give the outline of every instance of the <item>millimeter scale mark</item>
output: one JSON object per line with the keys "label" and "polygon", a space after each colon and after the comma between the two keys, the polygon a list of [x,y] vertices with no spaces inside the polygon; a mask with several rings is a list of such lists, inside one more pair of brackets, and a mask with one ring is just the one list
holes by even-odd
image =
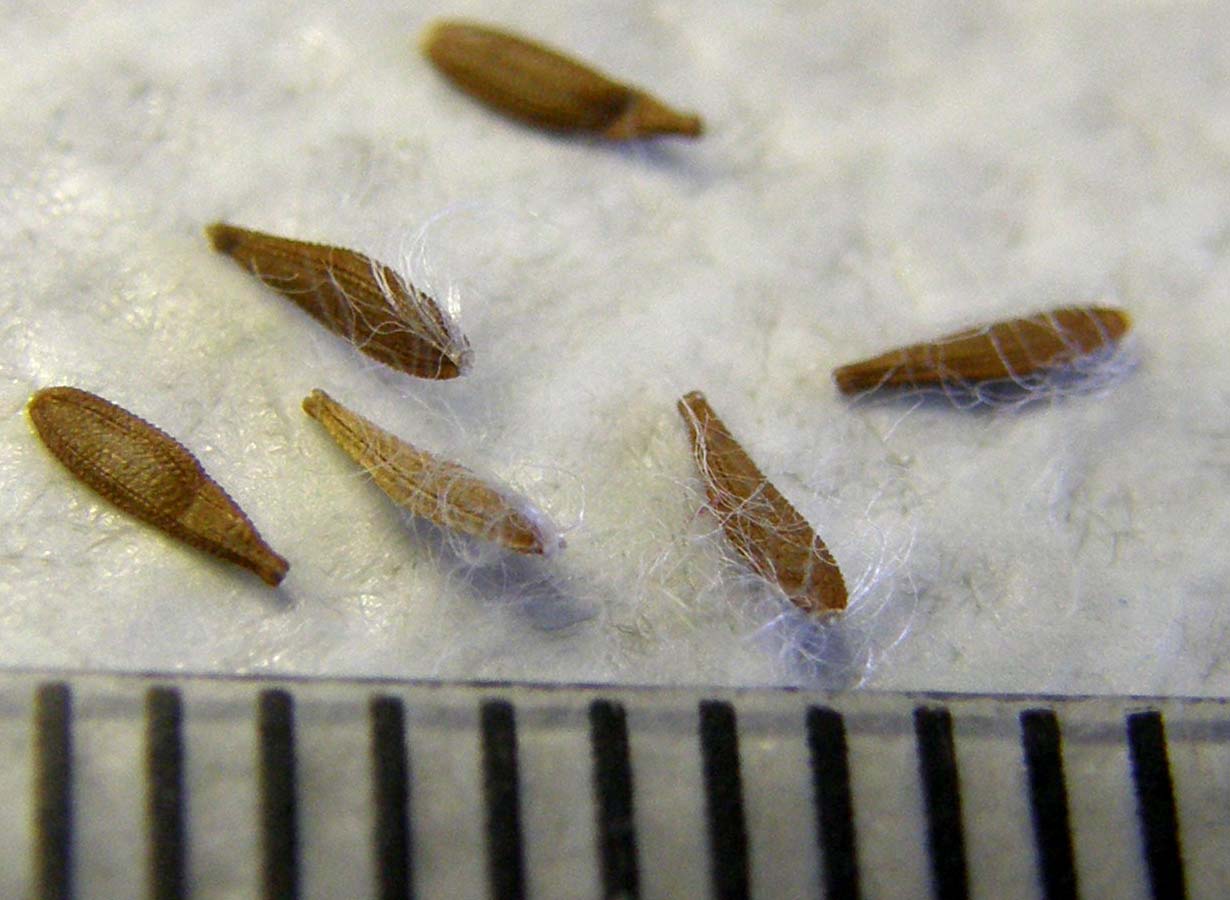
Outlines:
{"label": "millimeter scale mark", "polygon": [[1031,814],[1041,886],[1045,900],[1074,900],[1077,896],[1077,878],[1062,755],[1060,726],[1056,714],[1048,709],[1029,709],[1019,715],[1024,758],[1027,774]]}
{"label": "millimeter scale mark", "polygon": [[596,700],[589,706],[589,712],[598,836],[598,852],[601,871],[602,896],[611,900],[636,900],[640,895],[636,835],[633,804],[633,785],[625,709],[620,703],[607,700]]}
{"label": "millimeter scale mark", "polygon": [[710,868],[714,897],[718,900],[741,900],[750,896],[750,874],[748,840],[745,818],[736,718],[734,706],[727,701],[709,700],[700,702],[700,740],[709,842]]}
{"label": "millimeter scale mark", "polygon": [[399,698],[388,696],[374,696],[369,704],[374,793],[374,844],[379,900],[410,900],[414,895],[410,822],[410,772],[407,753],[404,706]]}
{"label": "millimeter scale mark", "polygon": [[504,700],[486,700],[481,705],[480,718],[484,800],[486,807],[486,830],[489,880],[492,900],[522,900],[525,896],[524,855],[520,805],[517,736],[514,705]]}
{"label": "millimeter scale mark", "polygon": [[914,718],[927,828],[927,839],[934,891],[938,900],[961,900],[969,896],[967,866],[962,819],[961,800],[951,714],[946,708],[918,707],[914,713]]}
{"label": "millimeter scale mark", "polygon": [[258,703],[259,772],[264,894],[266,900],[295,900],[299,895],[299,856],[296,759],[295,746],[294,701],[290,693],[282,688],[261,691]]}
{"label": "millimeter scale mark", "polygon": [[186,797],[184,785],[182,728],[182,704],[180,692],[172,687],[153,687],[147,692],[145,705],[146,739],[147,813],[149,854],[149,896],[155,900],[178,900],[186,895]]}
{"label": "millimeter scale mark", "polygon": [[72,694],[66,682],[43,684],[37,689],[34,700],[35,864],[35,895],[42,900],[65,900],[72,896],[73,855],[72,850],[72,766],[73,756],[71,726]]}
{"label": "millimeter scale mark", "polygon": [[806,727],[811,763],[820,855],[823,862],[823,884],[827,900],[857,900],[861,896],[846,735],[843,717],[837,711],[823,707],[810,707],[807,712]]}
{"label": "millimeter scale mark", "polygon": [[1131,771],[1136,793],[1144,855],[1153,896],[1157,900],[1182,900],[1187,894],[1180,842],[1176,802],[1167,749],[1163,719],[1158,711],[1131,713],[1127,718],[1127,733],[1131,763]]}
{"label": "millimeter scale mark", "polygon": [[[74,716],[93,720],[93,699],[79,700],[67,681],[38,683],[30,696],[32,738],[31,897],[66,898],[95,881],[91,852],[77,848],[76,818],[98,815],[89,805],[79,810],[76,782],[86,778],[82,795],[89,798],[94,746],[80,743],[93,729],[76,734]],[[180,687],[154,684],[144,689],[143,711],[132,718],[144,726],[144,754],[134,761],[144,777],[146,895],[159,900],[187,896],[192,843],[209,837],[192,834],[185,721],[189,716]],[[570,802],[588,805],[595,824],[594,869],[602,897],[634,900],[642,891],[631,745],[637,740],[622,699],[600,694],[587,702],[592,793]],[[862,889],[855,810],[863,801],[854,788],[846,712],[815,704],[801,709],[797,719],[810,767],[794,788],[811,793],[814,833],[820,897],[860,898]],[[302,888],[299,793],[307,788],[297,778],[296,702],[289,689],[268,688],[248,700],[258,739],[256,762],[260,868],[266,897],[297,898]],[[707,895],[718,898],[751,897],[752,843],[745,810],[736,703],[708,698],[699,702],[695,720],[709,870]],[[370,827],[375,897],[401,898],[415,895],[411,768],[413,741],[407,730],[407,702],[398,693],[367,694],[371,774]],[[1059,712],[1049,706],[1014,710],[1039,890],[1045,900],[1079,896],[1076,860],[1079,849],[1072,827]],[[516,705],[498,696],[479,701],[477,720],[489,890],[492,898],[514,900],[528,896],[527,842],[552,838],[524,829]],[[962,802],[976,802],[983,816],[985,797],[962,797],[951,708],[936,702],[915,707],[912,718],[933,897],[956,898],[971,895]],[[1153,898],[1184,898],[1188,889],[1166,731],[1160,711],[1128,713],[1123,724],[1146,886]],[[995,884],[995,872],[979,871],[985,887]],[[854,734],[864,741],[862,718],[854,718]],[[526,752],[534,753],[538,733],[531,731]]]}

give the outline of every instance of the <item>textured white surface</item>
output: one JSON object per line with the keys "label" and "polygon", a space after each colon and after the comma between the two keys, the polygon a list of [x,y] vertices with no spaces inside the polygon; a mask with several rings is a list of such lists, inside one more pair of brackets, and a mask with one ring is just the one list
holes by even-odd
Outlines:
{"label": "textured white surface", "polygon": [[[1230,693],[1227,526],[1230,286],[1230,10],[1218,3],[920,3],[676,4],[359,3],[179,3],[7,5],[0,73],[0,585],[0,665],[590,681],[858,684],[883,688],[1081,692]],[[61,382],[96,391],[156,423],[188,445],[293,566],[280,592],[129,521],[71,480],[35,440],[23,408],[32,390]],[[845,402],[832,387],[830,369],[891,345],[1006,316],[1101,300],[1134,314],[1136,368],[1093,392],[974,412],[906,399]],[[455,310],[476,352],[471,376],[429,384],[375,366],[210,249],[200,229],[215,219],[360,249],[394,263]],[[437,15],[475,15],[538,36],[706,117],[705,139],[618,147],[542,134],[499,119],[447,86],[415,52],[416,34]],[[745,576],[705,514],[674,398],[701,388],[737,436],[828,542],[856,595],[845,622],[824,630],[802,620]],[[568,550],[544,563],[455,542],[398,513],[298,408],[317,386],[398,434],[518,485],[568,529]]]}

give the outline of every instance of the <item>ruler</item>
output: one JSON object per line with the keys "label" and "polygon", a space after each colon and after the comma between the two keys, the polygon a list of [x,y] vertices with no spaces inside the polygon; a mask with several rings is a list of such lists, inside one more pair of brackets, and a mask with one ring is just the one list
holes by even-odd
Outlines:
{"label": "ruler", "polygon": [[0,674],[0,897],[395,898],[1031,898],[1225,898],[1230,894],[1230,706],[1212,699],[1001,697],[754,690],[411,683],[130,675]]}

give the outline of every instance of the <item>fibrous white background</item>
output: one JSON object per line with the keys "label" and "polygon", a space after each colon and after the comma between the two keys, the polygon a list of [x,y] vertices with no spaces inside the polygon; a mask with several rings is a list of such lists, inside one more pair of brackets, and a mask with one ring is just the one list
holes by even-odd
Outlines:
{"label": "fibrous white background", "polygon": [[[0,72],[0,628],[0,666],[673,683],[778,683],[915,689],[1203,694],[1230,692],[1229,507],[1230,167],[1230,12],[1218,3],[781,3],[370,3],[8,4]],[[23,408],[34,389],[63,382],[97,392],[161,426],[192,449],[292,566],[280,591],[129,520],[73,481],[36,440]],[[833,366],[979,322],[1096,301],[1125,307],[1137,324],[1117,370],[1088,390],[969,410],[929,397],[841,399],[830,380]],[[375,365],[209,248],[201,228],[216,220],[353,248],[396,264],[455,313],[474,348],[474,371],[456,382],[422,382]],[[453,89],[417,53],[417,34],[437,16],[471,16],[538,37],[706,118],[704,139],[619,146],[541,133],[500,118]],[[674,400],[700,388],[737,437],[831,546],[855,598],[843,622],[818,627],[745,572],[707,512]],[[299,408],[315,386],[414,443],[517,486],[565,528],[568,548],[553,560],[522,559],[450,537],[399,512]]]}

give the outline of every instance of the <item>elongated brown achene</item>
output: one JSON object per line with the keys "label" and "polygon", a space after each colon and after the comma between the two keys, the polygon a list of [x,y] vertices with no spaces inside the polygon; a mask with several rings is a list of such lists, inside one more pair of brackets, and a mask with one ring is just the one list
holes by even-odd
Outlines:
{"label": "elongated brown achene", "polygon": [[676,111],[642,90],[616,82],[584,64],[530,40],[493,28],[463,21],[439,21],[427,28],[422,39],[423,51],[436,68],[461,89],[494,110],[521,121],[552,130],[586,132],[617,141],[660,135],[700,136],[704,128],[698,115]]}
{"label": "elongated brown achene", "polygon": [[304,411],[319,422],[346,453],[370,473],[373,480],[395,503],[438,525],[496,543],[519,553],[550,555],[564,545],[548,518],[526,499],[484,480],[468,469],[416,448],[337,402],[319,388],[302,401]]}
{"label": "elongated brown achene", "polygon": [[155,426],[97,395],[76,388],[59,386],[35,392],[27,410],[42,441],[70,472],[121,510],[190,545],[251,570],[272,587],[279,584],[289,569],[288,563],[265,543],[243,511],[205,472],[194,456],[181,444]]}
{"label": "elongated brown achene", "polygon": [[691,433],[694,458],[705,483],[708,500],[729,541],[760,576],[777,584],[794,604],[808,613],[824,614],[842,612],[849,602],[844,580],[834,558],[808,523],[765,477],[715,413],[702,393],[694,391],[679,399],[678,408]]}
{"label": "elongated brown achene", "polygon": [[1113,346],[1130,328],[1130,316],[1120,309],[1105,307],[1070,307],[960,331],[928,342],[903,347],[835,370],[833,376],[840,391],[847,395],[878,388],[913,388],[940,385],[956,386],[1019,378],[1068,366],[1086,356]]}
{"label": "elongated brown achene", "polygon": [[431,297],[417,290],[393,269],[355,251],[276,236],[217,222],[205,230],[215,249],[230,256],[267,285],[285,296],[329,329],[352,342],[362,352],[388,366],[421,378],[452,379],[469,369],[471,353],[467,340]]}

